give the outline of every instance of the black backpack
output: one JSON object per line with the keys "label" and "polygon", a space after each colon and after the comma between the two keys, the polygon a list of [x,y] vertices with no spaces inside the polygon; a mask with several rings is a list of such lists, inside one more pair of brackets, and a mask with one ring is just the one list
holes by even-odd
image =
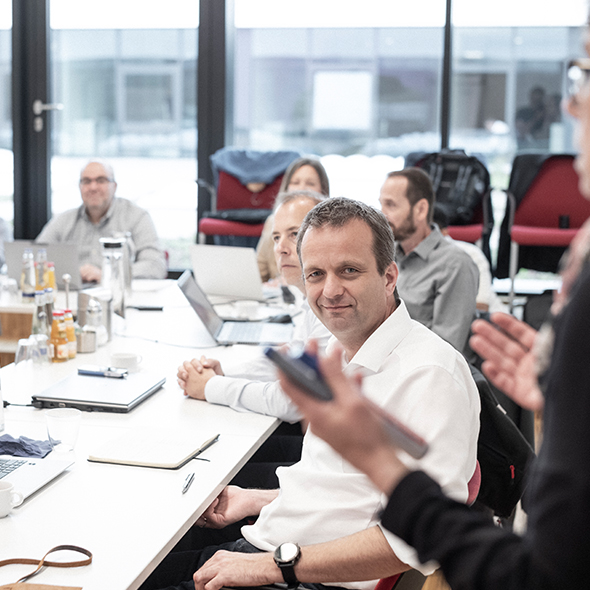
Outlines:
{"label": "black backpack", "polygon": [[440,152],[424,154],[410,154],[406,159],[406,167],[413,166],[420,168],[428,174],[433,184],[436,201],[448,217],[450,225],[465,225],[482,221],[474,219],[477,208],[482,204],[485,196],[490,192],[490,176],[488,170],[480,160],[474,156],[469,156],[462,150],[453,150],[447,149]]}

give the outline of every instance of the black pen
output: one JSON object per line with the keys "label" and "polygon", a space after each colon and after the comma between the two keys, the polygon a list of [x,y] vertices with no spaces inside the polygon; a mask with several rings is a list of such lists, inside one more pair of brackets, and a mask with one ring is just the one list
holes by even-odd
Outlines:
{"label": "black pen", "polygon": [[194,473],[190,473],[187,477],[183,485],[182,491],[182,495],[186,493],[190,487],[194,479],[195,474]]}

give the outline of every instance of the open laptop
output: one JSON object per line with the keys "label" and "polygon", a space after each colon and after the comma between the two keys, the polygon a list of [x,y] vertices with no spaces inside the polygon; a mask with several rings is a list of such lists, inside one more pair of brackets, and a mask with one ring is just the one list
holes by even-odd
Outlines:
{"label": "open laptop", "polygon": [[223,296],[238,299],[244,299],[261,301],[265,300],[262,283],[256,257],[256,251],[252,248],[210,245],[192,244],[190,252],[193,272],[199,285],[208,296]]}
{"label": "open laptop", "polygon": [[8,277],[20,281],[22,266],[22,261],[23,253],[26,248],[32,249],[36,260],[37,251],[41,248],[45,248],[47,252],[47,260],[55,264],[55,272],[56,282],[58,289],[64,289],[64,284],[62,278],[66,272],[71,275],[70,289],[75,290],[82,288],[82,282],[79,269],[80,265],[77,245],[70,243],[39,244],[26,240],[16,240],[4,243]]}
{"label": "open laptop", "polygon": [[11,482],[16,490],[22,493],[25,499],[54,479],[74,463],[74,459],[49,459],[27,458],[4,455],[0,455],[0,481]]}
{"label": "open laptop", "polygon": [[166,380],[162,375],[155,373],[140,373],[129,373],[127,377],[122,379],[97,376],[75,374],[65,378],[38,394],[32,397],[33,403],[43,408],[69,407],[87,411],[97,411],[127,413],[153,394],[163,386]]}
{"label": "open laptop", "polygon": [[210,334],[218,344],[224,345],[235,344],[267,344],[271,345],[282,344],[290,341],[292,336],[293,324],[257,322],[224,321],[217,313],[204,292],[197,283],[192,272],[187,269],[177,281],[180,288]]}

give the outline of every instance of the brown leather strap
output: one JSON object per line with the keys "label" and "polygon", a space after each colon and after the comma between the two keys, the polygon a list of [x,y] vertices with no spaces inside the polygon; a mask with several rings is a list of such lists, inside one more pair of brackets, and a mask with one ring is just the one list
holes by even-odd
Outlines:
{"label": "brown leather strap", "polygon": [[[64,568],[79,567],[89,565],[92,561],[92,553],[84,548],[72,545],[59,545],[49,550],[40,560],[27,558],[16,558],[0,561],[0,566],[15,564],[23,564],[38,565],[34,571],[19,579],[16,583],[23,582],[37,574],[43,567],[55,567]],[[87,558],[76,561],[62,562],[46,561],[46,557],[53,552],[64,550],[73,551],[81,553],[87,556]]]}

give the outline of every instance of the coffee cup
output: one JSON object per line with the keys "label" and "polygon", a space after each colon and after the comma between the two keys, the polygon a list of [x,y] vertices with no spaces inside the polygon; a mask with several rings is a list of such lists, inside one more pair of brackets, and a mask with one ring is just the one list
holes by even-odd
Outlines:
{"label": "coffee cup", "polygon": [[116,352],[111,354],[111,366],[117,368],[121,368],[126,369],[130,372],[135,372],[139,370],[139,366],[142,360],[142,356],[138,354],[130,352]]}
{"label": "coffee cup", "polygon": [[13,507],[19,506],[24,500],[23,494],[15,490],[12,483],[0,481],[0,518],[6,517],[12,511]]}

